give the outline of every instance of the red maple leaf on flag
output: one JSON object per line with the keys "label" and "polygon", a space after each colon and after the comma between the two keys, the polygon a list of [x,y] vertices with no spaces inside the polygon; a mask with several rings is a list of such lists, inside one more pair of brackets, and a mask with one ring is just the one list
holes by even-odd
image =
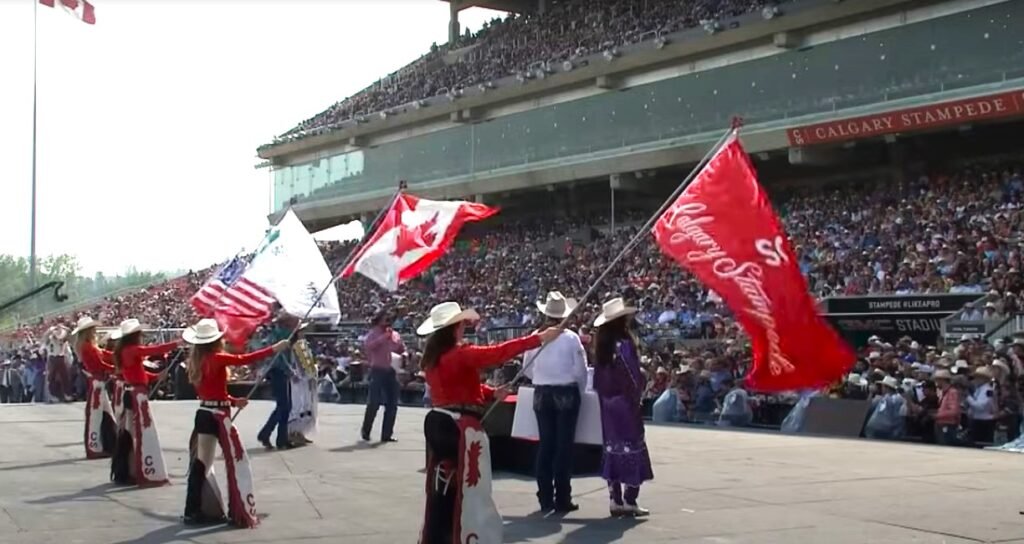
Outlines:
{"label": "red maple leaf on flag", "polygon": [[400,222],[398,227],[399,231],[396,241],[396,248],[392,254],[400,259],[408,252],[412,250],[432,247],[436,241],[437,233],[432,230],[437,223],[438,214],[436,211],[431,218],[417,225],[411,227]]}
{"label": "red maple leaf on flag", "polygon": [[482,452],[482,447],[480,441],[474,441],[469,445],[466,462],[467,464],[466,482],[467,487],[474,487],[479,483],[480,475],[479,459]]}

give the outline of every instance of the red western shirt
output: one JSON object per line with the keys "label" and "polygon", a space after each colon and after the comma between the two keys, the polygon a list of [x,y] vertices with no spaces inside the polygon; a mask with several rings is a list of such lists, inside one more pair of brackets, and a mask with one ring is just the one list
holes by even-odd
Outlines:
{"label": "red western shirt", "polygon": [[540,337],[535,334],[491,346],[480,346],[464,344],[455,347],[441,356],[438,364],[426,371],[426,381],[429,386],[432,405],[439,407],[455,405],[483,405],[485,401],[491,397],[494,389],[480,383],[480,371],[506,362],[515,356],[541,345]]}
{"label": "red western shirt", "polygon": [[273,354],[273,346],[267,347],[247,354],[237,355],[222,352],[214,353],[206,356],[202,363],[200,383],[196,387],[197,396],[200,400],[211,401],[233,401],[237,399],[229,395],[227,390],[228,366],[240,366],[252,364]]}
{"label": "red western shirt", "polygon": [[84,368],[91,376],[97,379],[101,379],[107,375],[114,372],[114,368],[112,364],[112,352],[98,348],[95,344],[87,342],[80,349],[79,357]]}
{"label": "red western shirt", "polygon": [[170,352],[177,346],[177,341],[168,343],[148,346],[144,345],[131,345],[123,348],[120,355],[121,374],[125,383],[136,386],[146,386],[150,380],[159,375],[146,371],[143,365],[143,358],[160,356]]}

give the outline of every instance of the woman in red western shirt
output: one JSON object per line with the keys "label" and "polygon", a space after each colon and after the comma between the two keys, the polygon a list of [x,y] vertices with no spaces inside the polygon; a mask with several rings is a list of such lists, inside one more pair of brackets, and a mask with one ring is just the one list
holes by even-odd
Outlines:
{"label": "woman in red western shirt", "polygon": [[[463,311],[457,303],[447,302],[436,306],[430,311],[430,318],[418,328],[417,333],[427,338],[421,362],[431,394],[432,409],[425,418],[424,430],[427,446],[427,498],[420,544],[449,544],[466,542],[469,534],[475,534],[478,542],[501,542],[502,521],[490,496],[490,478],[489,463],[478,464],[480,458],[489,456],[489,445],[480,420],[486,402],[503,400],[507,392],[502,388],[494,389],[480,383],[481,371],[504,363],[528,350],[554,340],[562,331],[558,328],[549,328],[537,333],[492,346],[476,346],[462,343],[466,322],[479,320],[479,315],[472,309]],[[460,477],[466,470],[467,462],[471,465],[465,482]]]}
{"label": "woman in red western shirt", "polygon": [[[226,465],[228,487],[228,515],[230,522],[239,527],[252,527],[258,524],[252,487],[252,477],[247,455],[230,418],[231,406],[243,407],[247,399],[231,397],[227,389],[228,367],[252,364],[269,356],[289,348],[289,340],[283,340],[271,346],[243,355],[234,355],[223,352],[222,332],[214,319],[204,319],[185,331],[182,338],[192,346],[188,360],[187,371],[190,382],[195,386],[200,405],[196,413],[190,448],[192,459],[188,476],[184,521],[188,525],[224,522],[224,509],[219,499],[221,495],[211,469],[215,457],[217,444],[221,446]],[[215,492],[203,492],[208,484]]]}
{"label": "woman in red western shirt", "polygon": [[157,431],[148,404],[148,382],[159,376],[147,371],[142,363],[145,358],[160,356],[168,353],[177,347],[177,342],[154,345],[141,345],[142,327],[138,319],[127,319],[121,323],[118,331],[119,337],[113,352],[114,370],[124,382],[121,398],[115,398],[114,403],[121,403],[122,408],[121,421],[111,465],[111,480],[121,484],[135,484],[145,487],[169,484]]}
{"label": "woman in red western shirt", "polygon": [[87,316],[80,318],[73,332],[75,352],[84,369],[87,380],[87,391],[85,406],[85,430],[84,439],[87,459],[94,459],[108,457],[112,455],[117,435],[113,412],[105,385],[108,377],[113,371],[112,360],[112,352],[99,349],[96,344],[96,329],[99,323]]}

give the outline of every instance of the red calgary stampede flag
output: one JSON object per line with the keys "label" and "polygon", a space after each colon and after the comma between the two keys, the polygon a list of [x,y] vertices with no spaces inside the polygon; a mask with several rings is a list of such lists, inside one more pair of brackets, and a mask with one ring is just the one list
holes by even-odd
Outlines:
{"label": "red calgary stampede flag", "polygon": [[819,315],[778,217],[774,213],[746,153],[734,132],[725,144],[655,224],[653,234],[663,252],[674,259],[722,297],[752,339],[754,366],[748,377],[749,388],[761,391],[781,391],[825,386],[841,378],[853,363],[856,356],[836,333]]}
{"label": "red calgary stampede flag", "polygon": [[348,277],[357,272],[372,280],[383,288],[393,291],[428,268],[431,264],[441,257],[454,241],[464,223],[482,220],[497,213],[497,209],[480,204],[462,201],[432,201],[401,193],[387,211],[377,228],[349,266],[342,271],[342,277]]}

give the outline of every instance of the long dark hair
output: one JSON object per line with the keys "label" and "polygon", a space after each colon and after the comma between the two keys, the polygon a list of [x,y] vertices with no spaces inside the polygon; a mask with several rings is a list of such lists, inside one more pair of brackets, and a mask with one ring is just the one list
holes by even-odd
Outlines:
{"label": "long dark hair", "polygon": [[457,323],[443,328],[436,331],[429,336],[426,341],[421,359],[421,369],[425,371],[437,366],[441,357],[450,350],[456,346],[456,328],[460,325]]}
{"label": "long dark hair", "polygon": [[207,355],[222,351],[223,347],[223,339],[218,339],[217,341],[207,344],[200,344],[192,345],[188,356],[187,369],[187,375],[190,382],[194,385],[199,385],[202,378],[202,364]]}
{"label": "long dark hair", "polygon": [[594,358],[598,365],[611,365],[614,361],[617,342],[624,339],[628,339],[636,346],[638,342],[630,327],[632,316],[623,316],[603,324],[595,330],[594,353]]}
{"label": "long dark hair", "polygon": [[141,337],[141,330],[122,337],[117,340],[113,352],[113,359],[115,370],[115,372],[120,373],[122,369],[122,362],[121,357],[122,351],[125,347],[139,344]]}

